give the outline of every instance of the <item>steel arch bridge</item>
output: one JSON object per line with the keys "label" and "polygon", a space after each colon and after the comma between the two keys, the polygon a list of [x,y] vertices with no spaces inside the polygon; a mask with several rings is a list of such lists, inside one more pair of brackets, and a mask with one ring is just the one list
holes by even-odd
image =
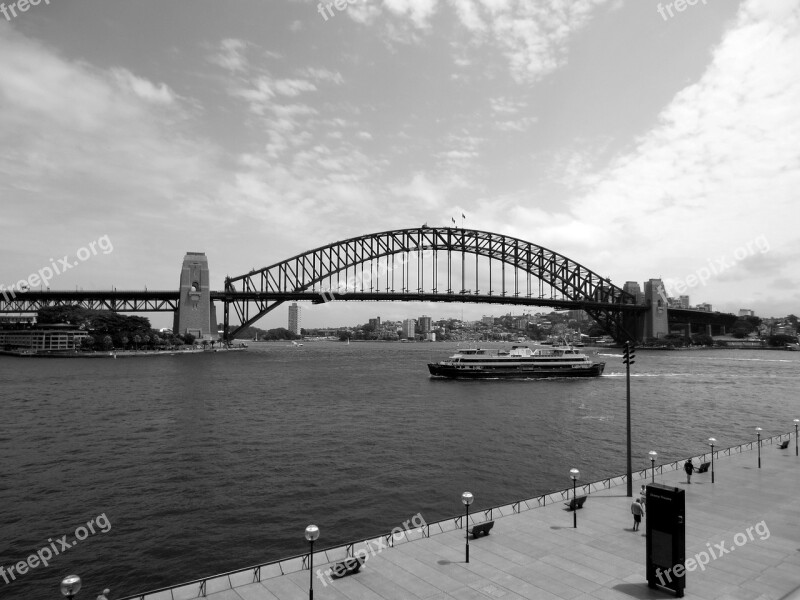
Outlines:
{"label": "steel arch bridge", "polygon": [[[459,228],[424,227],[395,230],[355,237],[310,250],[270,266],[235,277],[226,277],[224,294],[215,294],[217,300],[223,300],[225,336],[229,339],[286,301],[305,300],[320,303],[334,300],[471,302],[547,306],[587,311],[616,341],[636,340],[638,336],[637,316],[647,309],[635,303],[635,298],[592,270],[556,252],[514,237],[483,231]],[[231,331],[229,322],[231,305],[241,324]]]}

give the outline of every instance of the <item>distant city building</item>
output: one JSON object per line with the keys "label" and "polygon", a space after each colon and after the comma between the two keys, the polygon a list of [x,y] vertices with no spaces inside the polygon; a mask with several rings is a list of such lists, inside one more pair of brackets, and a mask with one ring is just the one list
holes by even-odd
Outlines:
{"label": "distant city building", "polygon": [[567,312],[570,320],[574,320],[579,323],[588,321],[590,319],[588,315],[585,311],[581,310],[571,310]]}
{"label": "distant city building", "polygon": [[667,308],[667,300],[662,279],[649,279],[644,285],[645,305],[650,307],[649,314],[645,316],[644,339],[653,338],[659,338],[663,337],[669,333],[669,328]]}
{"label": "distant city building", "polygon": [[623,286],[623,291],[628,293],[635,297],[635,304],[644,304],[644,294],[641,290],[639,283],[634,281],[627,281]]}
{"label": "distant city building", "polygon": [[755,316],[755,314],[753,310],[749,309],[739,309],[738,316],[742,317]]}
{"label": "distant city building", "polygon": [[418,324],[419,332],[424,335],[432,331],[432,321],[431,317],[422,315],[418,320]]}
{"label": "distant city building", "polygon": [[494,324],[494,317],[492,316],[483,316],[481,320],[482,323],[488,326],[493,326]]}
{"label": "distant city building", "polygon": [[90,336],[85,330],[74,329],[70,326],[59,328],[57,325],[39,329],[13,330],[0,330],[0,349],[37,352],[53,352],[74,351],[80,348],[83,340]]}
{"label": "distant city building", "polygon": [[680,308],[687,309],[690,307],[690,297],[687,295],[682,295],[679,297],[679,301],[678,305]]}
{"label": "distant city building", "polygon": [[[527,329],[529,321],[529,316],[522,316],[518,317],[512,317],[512,328],[522,330]],[[581,310],[577,312],[582,312]]]}
{"label": "distant city building", "polygon": [[0,318],[0,327],[5,326],[12,326],[19,329],[21,325],[26,325],[31,326],[35,325],[37,320],[36,315],[2,315]]}
{"label": "distant city building", "polygon": [[300,335],[301,327],[301,309],[296,302],[289,306],[288,325],[288,330],[296,335]]}
{"label": "distant city building", "polygon": [[407,339],[414,339],[415,335],[415,319],[407,319],[402,322],[402,338]]}
{"label": "distant city building", "polygon": [[380,316],[375,318],[370,318],[368,322],[371,328],[375,331],[376,331],[380,330],[381,326],[381,320]]}
{"label": "distant city building", "polygon": [[708,303],[700,303],[702,304],[698,304],[696,308],[703,311],[709,312],[713,312],[712,309],[712,305]]}

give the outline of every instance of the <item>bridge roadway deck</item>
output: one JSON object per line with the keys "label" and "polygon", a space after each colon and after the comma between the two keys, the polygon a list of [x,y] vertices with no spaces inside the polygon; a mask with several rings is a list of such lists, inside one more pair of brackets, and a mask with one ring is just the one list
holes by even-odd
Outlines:
{"label": "bridge roadway deck", "polygon": [[[462,528],[403,543],[371,555],[359,573],[326,584],[314,577],[314,594],[317,600],[502,599],[558,600],[674,598],[668,591],[648,589],[645,574],[645,524],[635,533],[624,483],[592,494],[578,513],[578,528],[572,529],[572,515],[560,502],[496,519],[491,535],[470,541],[470,564],[464,562],[464,537]],[[686,488],[686,558],[715,547],[724,541],[729,552],[687,574],[685,597],[713,600],[779,600],[800,586],[800,465],[792,438],[790,448],[782,451],[774,445],[762,447],[762,469],[758,469],[755,449],[715,459],[716,482],[712,485],[710,473],[695,474],[688,486],[683,471],[668,471],[656,475],[656,481]],[[208,600],[299,600],[308,598],[309,574],[308,569],[230,588],[229,579],[208,581],[206,591]],[[195,598],[197,585],[146,596],[146,600]],[[316,551],[314,570],[331,566]],[[753,539],[736,546],[752,527]],[[644,480],[634,481],[634,497]]]}

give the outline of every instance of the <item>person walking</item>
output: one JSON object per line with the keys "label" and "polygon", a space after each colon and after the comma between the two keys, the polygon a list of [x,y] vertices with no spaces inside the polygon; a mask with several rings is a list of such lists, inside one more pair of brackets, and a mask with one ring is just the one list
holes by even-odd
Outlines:
{"label": "person walking", "polygon": [[692,462],[691,458],[686,461],[684,465],[684,469],[687,475],[687,483],[691,485],[691,476],[695,468]]}
{"label": "person walking", "polygon": [[646,506],[646,486],[642,484],[640,491],[640,498],[642,506]]}
{"label": "person walking", "polygon": [[642,517],[645,513],[645,510],[641,500],[641,498],[637,498],[631,505],[631,511],[634,518],[634,522],[633,531],[638,531],[641,521]]}
{"label": "person walking", "polygon": [[110,589],[104,589],[102,593],[102,594],[97,597],[97,600],[109,600],[108,596],[110,593]]}

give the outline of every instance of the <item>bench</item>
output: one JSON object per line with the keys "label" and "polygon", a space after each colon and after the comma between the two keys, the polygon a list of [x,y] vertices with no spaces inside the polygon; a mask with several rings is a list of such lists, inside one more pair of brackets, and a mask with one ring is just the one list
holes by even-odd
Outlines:
{"label": "bench", "polygon": [[700,465],[697,470],[697,473],[704,473],[708,471],[711,463],[709,462],[705,462]]}
{"label": "bench", "polygon": [[494,524],[494,520],[488,521],[482,523],[476,524],[468,528],[468,533],[472,535],[474,539],[475,538],[482,534],[488,536],[490,530]]}
{"label": "bench", "polygon": [[358,573],[365,559],[361,557],[348,557],[343,561],[335,564],[331,569],[331,576],[336,579],[338,579],[353,574]]}
{"label": "bench", "polygon": [[588,496],[581,496],[576,498],[571,499],[571,501],[565,504],[568,508],[569,511],[573,511],[582,508]]}
{"label": "bench", "polygon": [[787,449],[789,444],[789,440],[785,440],[785,441],[781,443],[778,447],[778,449]]}

